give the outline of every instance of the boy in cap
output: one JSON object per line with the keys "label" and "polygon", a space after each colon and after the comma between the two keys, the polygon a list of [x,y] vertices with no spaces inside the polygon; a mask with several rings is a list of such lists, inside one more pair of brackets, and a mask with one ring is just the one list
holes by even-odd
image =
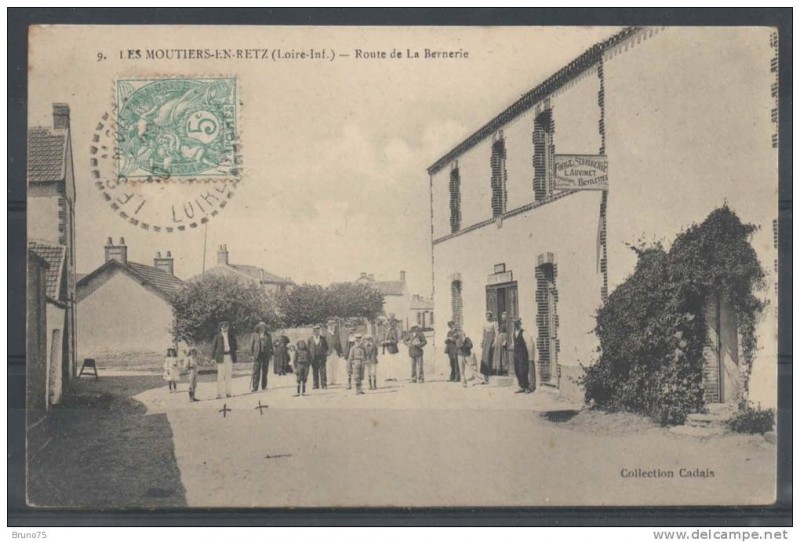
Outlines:
{"label": "boy in cap", "polygon": [[190,402],[197,402],[198,400],[195,396],[197,384],[198,371],[197,350],[196,348],[190,348],[186,353],[183,363],[183,369],[188,373],[189,387],[188,391]]}
{"label": "boy in cap", "polygon": [[424,374],[423,349],[427,342],[426,338],[418,325],[411,327],[411,331],[404,343],[408,346],[409,354],[412,365],[411,383],[415,383],[419,380],[420,383],[424,383]]}
{"label": "boy in cap", "polygon": [[352,377],[355,381],[356,391],[356,395],[365,394],[362,390],[362,382],[364,369],[364,365],[367,355],[366,348],[363,341],[363,337],[360,333],[354,335],[355,342],[350,348],[348,359],[349,368],[352,372]]}
{"label": "boy in cap", "polygon": [[299,340],[296,345],[296,353],[294,362],[294,366],[297,382],[297,394],[294,396],[304,396],[306,391],[306,385],[310,364],[311,366],[311,357],[305,341]]}
{"label": "boy in cap", "polygon": [[373,390],[377,389],[377,380],[376,371],[378,360],[377,358],[378,354],[378,349],[371,336],[366,336],[365,343],[366,356],[365,361],[366,371],[368,378],[369,389]]}

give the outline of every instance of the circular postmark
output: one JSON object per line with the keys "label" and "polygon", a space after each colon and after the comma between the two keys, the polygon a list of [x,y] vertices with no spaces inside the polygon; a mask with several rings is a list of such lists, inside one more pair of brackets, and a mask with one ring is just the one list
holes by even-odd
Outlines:
{"label": "circular postmark", "polygon": [[90,152],[91,173],[95,185],[109,206],[130,224],[155,232],[178,232],[198,227],[224,209],[241,179],[241,164],[238,131],[238,108],[235,78],[184,79],[154,79],[120,80],[115,83],[116,99],[111,111],[102,115],[94,130]]}

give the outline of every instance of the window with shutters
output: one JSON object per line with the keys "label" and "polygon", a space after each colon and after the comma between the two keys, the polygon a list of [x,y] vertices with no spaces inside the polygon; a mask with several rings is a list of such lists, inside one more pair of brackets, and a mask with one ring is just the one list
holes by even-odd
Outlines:
{"label": "window with shutters", "polygon": [[450,174],[450,184],[449,188],[450,192],[450,218],[451,234],[459,231],[461,227],[461,204],[460,181],[460,175],[458,167],[458,162],[456,161],[453,165]]}
{"label": "window with shutters", "polygon": [[455,280],[451,282],[451,297],[452,319],[457,328],[463,328],[463,312],[462,289],[462,284],[460,280]]}
{"label": "window with shutters", "polygon": [[547,172],[552,160],[552,155],[554,148],[552,144],[553,122],[552,110],[548,108],[544,111],[536,116],[534,120],[533,142],[534,152],[534,187],[533,185],[535,201],[541,201],[547,199],[551,194],[550,180]]}
{"label": "window with shutters", "polygon": [[506,161],[506,148],[502,130],[493,137],[491,157],[490,161],[491,169],[491,181],[492,197],[491,202],[493,218],[501,216],[506,212],[507,204],[507,184]]}

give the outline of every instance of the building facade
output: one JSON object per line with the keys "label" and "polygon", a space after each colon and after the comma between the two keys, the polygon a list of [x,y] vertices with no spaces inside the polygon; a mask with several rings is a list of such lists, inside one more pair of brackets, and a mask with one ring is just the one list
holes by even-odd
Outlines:
{"label": "building facade", "polygon": [[80,359],[92,358],[107,365],[132,365],[156,362],[165,358],[167,348],[176,346],[171,330],[175,321],[170,298],[184,282],[174,274],[174,260],[170,251],[156,253],[152,266],[133,262],[128,259],[128,247],[122,237],[117,244],[109,238],[105,247],[105,263],[79,280],[77,291],[79,323],[78,330]]}
{"label": "building facade", "polygon": [[432,329],[434,321],[433,301],[420,295],[414,294],[410,301],[410,312],[411,314],[409,319],[412,325],[418,325],[421,329],[426,330]]}
{"label": "building facade", "polygon": [[[443,156],[430,167],[434,288],[436,355],[441,356],[447,320],[455,320],[479,346],[487,310],[522,319],[524,328],[534,337],[538,380],[579,397],[583,395],[577,383],[584,366],[596,360],[595,314],[606,298],[634,269],[637,255],[629,248],[643,240],[671,240],[684,228],[701,220],[726,202],[743,221],[761,226],[751,241],[771,281],[777,279],[771,269],[776,252],[770,236],[777,211],[777,157],[773,144],[771,58],[774,54],[769,29],[628,28],[590,49],[544,81]],[[751,382],[751,398],[774,405],[777,318],[767,309],[758,326],[759,348]],[[750,70],[747,81],[766,83],[746,86],[738,76],[743,57]],[[764,294],[768,302],[777,305],[772,288]],[[715,360],[723,370],[729,361]],[[726,386],[723,380],[706,386]]]}
{"label": "building facade", "polygon": [[399,280],[376,280],[374,274],[369,274],[363,271],[354,283],[368,285],[382,293],[384,297],[383,311],[383,315],[386,319],[395,318],[398,331],[407,331],[412,326],[416,324],[416,313],[412,312],[411,308],[412,302],[412,297],[409,293],[406,282],[406,275],[405,271],[399,271]]}
{"label": "building facade", "polygon": [[[41,374],[45,378],[45,410],[60,401],[63,390],[76,372],[76,320],[75,239],[74,222],[76,197],[71,138],[69,105],[53,104],[53,127],[36,127],[29,129],[27,143],[27,225],[28,249],[47,264],[45,297],[46,303],[46,368]],[[29,377],[38,378],[40,373],[35,371]],[[32,357],[28,363],[35,363]]]}
{"label": "building facade", "polygon": [[26,410],[27,422],[29,426],[41,420],[46,413],[49,405],[48,380],[47,375],[49,368],[47,342],[47,282],[46,275],[50,265],[30,248],[27,253],[27,270],[26,283],[27,301],[26,324],[27,333],[26,338],[27,365],[26,384]]}

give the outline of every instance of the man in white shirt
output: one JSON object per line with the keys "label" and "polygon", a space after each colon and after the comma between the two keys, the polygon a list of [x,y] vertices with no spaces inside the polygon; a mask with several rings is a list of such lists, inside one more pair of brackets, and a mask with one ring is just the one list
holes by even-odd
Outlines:
{"label": "man in white shirt", "polygon": [[236,362],[236,351],[237,349],[236,338],[231,330],[228,322],[224,321],[220,323],[220,332],[214,338],[212,345],[212,359],[214,359],[217,365],[217,399],[222,398],[223,388],[226,397],[231,397],[231,388],[232,364]]}

